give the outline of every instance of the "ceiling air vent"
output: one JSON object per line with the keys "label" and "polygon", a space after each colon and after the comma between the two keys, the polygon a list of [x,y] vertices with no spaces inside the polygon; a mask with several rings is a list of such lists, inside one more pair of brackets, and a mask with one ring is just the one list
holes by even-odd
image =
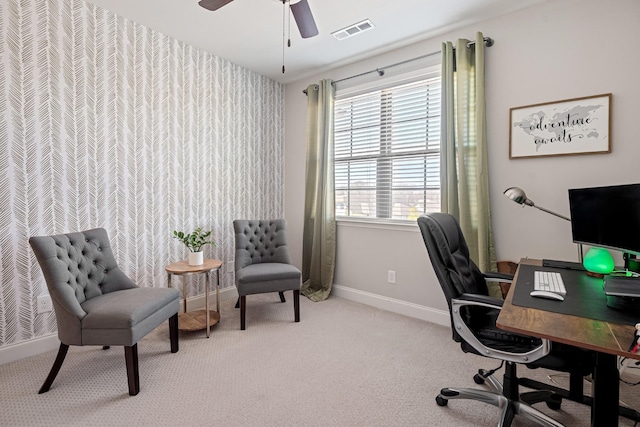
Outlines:
{"label": "ceiling air vent", "polygon": [[373,23],[368,19],[365,20],[350,26],[334,32],[331,34],[338,40],[343,40],[345,39],[361,33],[367,30],[374,28]]}

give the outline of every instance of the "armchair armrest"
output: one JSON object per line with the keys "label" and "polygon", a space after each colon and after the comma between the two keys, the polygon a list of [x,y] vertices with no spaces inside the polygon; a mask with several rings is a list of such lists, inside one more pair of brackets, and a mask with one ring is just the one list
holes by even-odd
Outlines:
{"label": "armchair armrest", "polygon": [[[512,352],[489,347],[480,341],[465,322],[460,312],[462,307],[472,306],[489,308],[490,309],[501,310],[502,304],[502,300],[483,295],[473,294],[463,294],[458,298],[452,299],[452,320],[457,334],[480,354],[485,356],[518,363],[531,363],[549,354],[551,348],[551,344],[549,340],[542,339],[541,345],[527,351],[521,352]],[[503,331],[505,335],[512,335],[507,331]]]}

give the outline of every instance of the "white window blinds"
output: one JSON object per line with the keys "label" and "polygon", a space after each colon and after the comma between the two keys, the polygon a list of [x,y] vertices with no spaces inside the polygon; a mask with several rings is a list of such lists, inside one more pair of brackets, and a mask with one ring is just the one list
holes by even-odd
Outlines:
{"label": "white window blinds", "polygon": [[440,76],[432,74],[422,80],[337,99],[335,106],[335,181],[336,213],[337,217],[349,217],[396,220],[414,220],[425,212],[440,211]]}

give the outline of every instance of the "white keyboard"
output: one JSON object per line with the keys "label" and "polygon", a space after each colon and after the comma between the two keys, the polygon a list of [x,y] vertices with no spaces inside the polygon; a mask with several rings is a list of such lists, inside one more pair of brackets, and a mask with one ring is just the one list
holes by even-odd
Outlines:
{"label": "white keyboard", "polygon": [[548,291],[559,294],[565,296],[567,292],[560,273],[555,272],[541,271],[534,271],[534,290],[539,290]]}

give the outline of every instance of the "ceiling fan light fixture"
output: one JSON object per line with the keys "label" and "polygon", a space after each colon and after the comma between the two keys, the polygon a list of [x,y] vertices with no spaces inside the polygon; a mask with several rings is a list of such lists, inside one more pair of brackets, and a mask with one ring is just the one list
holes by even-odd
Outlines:
{"label": "ceiling fan light fixture", "polygon": [[229,3],[234,0],[200,0],[199,5],[204,8],[211,11],[214,11]]}
{"label": "ceiling fan light fixture", "polygon": [[370,29],[375,28],[374,24],[368,19],[362,21],[331,33],[333,37],[339,40],[343,40],[350,37],[354,36]]}
{"label": "ceiling fan light fixture", "polygon": [[313,37],[319,34],[319,32],[307,0],[301,0],[296,3],[290,3],[290,8],[301,34],[302,38],[308,38]]}

